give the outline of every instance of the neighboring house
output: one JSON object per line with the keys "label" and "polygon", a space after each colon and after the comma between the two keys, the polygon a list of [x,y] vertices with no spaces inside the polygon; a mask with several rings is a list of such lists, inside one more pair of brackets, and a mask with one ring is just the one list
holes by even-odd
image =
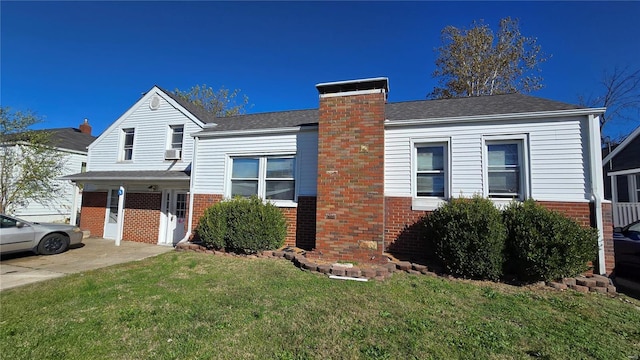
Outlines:
{"label": "neighboring house", "polygon": [[614,226],[623,226],[640,219],[640,127],[638,127],[622,142],[603,158],[603,167],[605,175],[605,197],[612,201],[613,215]]}
{"label": "neighboring house", "polygon": [[[386,260],[385,251],[422,258],[427,249],[416,235],[415,221],[452,197],[481,195],[501,204],[532,197],[548,208],[556,209],[578,220],[584,226],[595,225],[600,233],[596,273],[610,272],[613,267],[613,250],[609,202],[604,203],[598,117],[605,109],[592,109],[519,94],[393,103],[387,103],[388,79],[376,78],[318,84],[320,108],[215,118],[194,109],[155,86],[89,147],[89,172],[67,177],[86,183],[81,227],[103,236],[170,245],[193,236],[199,218],[207,207],[230,196],[256,194],[281,207],[289,223],[286,244],[307,249],[307,256],[329,260],[376,262]],[[184,139],[181,160],[167,160],[163,155],[172,148],[174,126],[183,126]],[[185,228],[177,230],[181,220]]]}
{"label": "neighboring house", "polygon": [[[81,192],[78,186],[66,180],[52,179],[51,181],[59,182],[61,186],[60,192],[48,202],[44,203],[39,202],[35,199],[24,199],[24,206],[19,207],[11,214],[25,220],[39,222],[63,222],[75,224],[81,202]],[[83,171],[87,161],[87,147],[96,138],[91,133],[91,127],[86,119],[78,128],[60,128],[39,130],[35,131],[45,131],[50,134],[51,145],[63,158],[64,169],[62,175],[74,174]]]}

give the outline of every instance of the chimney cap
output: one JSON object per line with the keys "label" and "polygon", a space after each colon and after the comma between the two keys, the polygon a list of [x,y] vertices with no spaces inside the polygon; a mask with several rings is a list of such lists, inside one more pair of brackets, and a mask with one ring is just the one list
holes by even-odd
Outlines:
{"label": "chimney cap", "polygon": [[321,83],[317,84],[316,87],[318,91],[321,95],[328,94],[351,92],[373,90],[383,89],[387,94],[389,90],[388,81],[388,77],[374,77],[376,78],[371,78],[350,80],[333,82]]}

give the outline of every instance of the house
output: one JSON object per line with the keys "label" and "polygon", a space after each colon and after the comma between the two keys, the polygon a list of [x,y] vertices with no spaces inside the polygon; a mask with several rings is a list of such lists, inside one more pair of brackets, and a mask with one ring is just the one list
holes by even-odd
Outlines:
{"label": "house", "polygon": [[[117,230],[106,229],[112,220],[126,239],[165,244],[192,237],[199,218],[207,207],[226,198],[256,194],[280,207],[288,220],[287,244],[307,249],[307,257],[364,262],[386,261],[385,252],[416,254],[427,251],[411,226],[423,215],[453,197],[481,194],[499,205],[532,197],[545,206],[565,213],[586,226],[594,225],[600,231],[597,273],[611,272],[614,263],[609,202],[604,201],[598,116],[604,111],[518,94],[452,99],[386,103],[389,89],[387,77],[317,84],[320,108],[215,118],[197,111],[155,86],[89,147],[89,172],[67,178],[86,183],[81,226],[106,237],[119,237]],[[171,161],[164,156],[171,149],[175,126],[183,126],[182,157]],[[173,227],[174,216],[184,228]]]}
{"label": "house", "polygon": [[[58,182],[60,186],[60,192],[52,199],[44,203],[34,199],[25,199],[21,206],[15,209],[12,215],[16,216],[29,221],[44,222],[63,222],[76,224],[81,202],[81,192],[79,187],[66,180],[54,179],[50,181]],[[35,132],[43,131],[48,133],[50,145],[62,156],[63,170],[61,175],[69,175],[84,171],[87,160],[87,146],[96,138],[90,134],[92,129],[86,119],[78,128],[59,128],[40,130]],[[20,146],[17,144],[4,144],[10,146]]]}
{"label": "house", "polygon": [[614,226],[623,226],[640,219],[640,127],[638,127],[623,141],[604,157],[603,162],[603,168],[605,176],[605,198],[612,201],[613,217]]}

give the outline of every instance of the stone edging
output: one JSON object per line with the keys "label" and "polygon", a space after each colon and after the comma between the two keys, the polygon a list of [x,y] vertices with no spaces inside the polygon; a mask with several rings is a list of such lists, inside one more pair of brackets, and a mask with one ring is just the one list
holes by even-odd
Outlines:
{"label": "stone edging", "polygon": [[[321,264],[313,262],[302,254],[291,251],[278,250],[274,251],[264,251],[254,255],[241,255],[212,250],[200,245],[192,243],[180,243],[175,246],[175,251],[188,251],[235,257],[285,259],[292,262],[295,266],[303,270],[325,275],[331,275],[350,278],[383,280],[389,278],[394,272],[403,271],[409,274],[435,276],[442,276],[436,272],[431,270],[425,265],[404,261],[390,262],[384,265],[374,265],[363,267],[357,267],[350,264]],[[561,291],[571,289],[583,293],[593,292],[616,295],[616,288],[608,277],[600,275],[587,275],[550,282],[540,282],[539,284]],[[443,275],[448,278],[455,278],[450,275]]]}

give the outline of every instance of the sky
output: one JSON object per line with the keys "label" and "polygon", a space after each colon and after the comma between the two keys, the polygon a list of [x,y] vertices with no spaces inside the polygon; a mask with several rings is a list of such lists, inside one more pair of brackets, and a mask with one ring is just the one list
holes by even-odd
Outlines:
{"label": "sky", "polygon": [[[531,95],[577,104],[579,95],[596,96],[602,93],[599,83],[604,72],[619,68],[640,69],[640,2],[249,2],[175,2],[153,1],[131,2],[30,2],[0,1],[0,105],[16,110],[33,110],[44,120],[34,128],[78,127],[87,117],[95,135],[100,134],[155,84],[168,90],[186,90],[199,83],[215,88],[240,89],[249,99],[248,113],[318,108],[318,94],[315,87],[317,83],[384,76],[389,78],[389,102],[425,99],[438,83],[431,75],[435,69],[436,48],[441,45],[440,31],[448,25],[468,28],[474,20],[482,20],[496,30],[499,19],[509,16],[519,19],[522,35],[535,37],[550,60],[541,65],[545,87]],[[619,139],[640,125],[640,116],[605,127],[604,134]]]}

